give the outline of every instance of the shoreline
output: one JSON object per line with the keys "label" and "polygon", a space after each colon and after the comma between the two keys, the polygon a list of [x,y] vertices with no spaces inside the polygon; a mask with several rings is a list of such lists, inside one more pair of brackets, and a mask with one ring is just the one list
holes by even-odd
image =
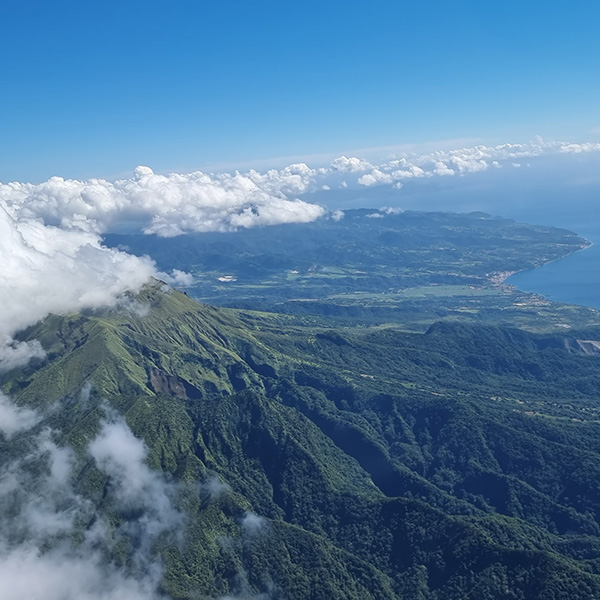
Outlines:
{"label": "shoreline", "polygon": [[[503,279],[502,284],[507,286],[511,286],[517,291],[536,294],[551,302],[570,305],[581,306],[596,310],[600,310],[600,297],[595,305],[586,300],[569,298],[563,299],[552,299],[553,291],[540,291],[539,286],[533,286],[539,289],[523,289],[520,284],[510,282],[509,279],[515,275],[531,273],[535,272],[542,268],[572,256],[582,251],[590,249],[597,244],[586,238],[582,238],[587,242],[586,246],[577,249],[563,256],[552,260],[535,267],[514,272]],[[565,288],[571,288],[572,286],[565,282]]]}
{"label": "shoreline", "polygon": [[[589,244],[579,248],[562,256],[536,266],[529,268],[513,271],[499,272],[495,274],[497,281],[494,281],[494,277],[490,277],[490,281],[496,285],[503,285],[508,279],[514,275],[522,273],[531,272],[542,268],[546,266],[565,259],[578,253],[589,249],[595,245],[594,243],[586,238],[581,238]],[[524,292],[527,290],[518,290]],[[508,285],[515,285],[513,284],[505,284]],[[502,277],[501,280],[498,276]],[[517,290],[516,286],[514,286]]]}

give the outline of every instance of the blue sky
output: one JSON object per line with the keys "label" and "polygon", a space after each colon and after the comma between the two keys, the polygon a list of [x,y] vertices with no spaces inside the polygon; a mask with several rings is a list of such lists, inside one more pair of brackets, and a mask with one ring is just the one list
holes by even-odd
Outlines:
{"label": "blue sky", "polygon": [[336,154],[365,148],[462,140],[490,143],[527,141],[537,134],[553,139],[600,141],[600,4],[591,1],[415,2],[306,1],[299,3],[266,0],[217,2],[177,0],[54,2],[3,0],[0,6],[0,181],[41,181],[53,175],[82,178],[121,176],[141,163],[159,171],[187,171],[209,167],[275,163],[278,157]]}

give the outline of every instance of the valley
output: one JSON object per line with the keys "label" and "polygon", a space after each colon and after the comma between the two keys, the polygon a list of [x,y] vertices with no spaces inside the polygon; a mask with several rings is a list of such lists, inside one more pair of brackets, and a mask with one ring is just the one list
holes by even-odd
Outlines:
{"label": "valley", "polygon": [[357,209],[312,223],[276,226],[225,233],[206,233],[167,238],[138,234],[109,234],[104,239],[109,246],[120,247],[140,256],[150,255],[165,272],[175,268],[191,273],[193,280],[180,289],[200,302],[222,306],[281,313],[323,319],[322,323],[353,327],[358,323],[373,325],[391,322],[410,330],[425,331],[435,320],[446,319],[517,326],[543,331],[600,324],[600,313],[593,309],[549,302],[539,295],[522,292],[503,282],[511,274],[539,266],[588,247],[590,242],[567,230],[524,224],[479,212],[466,214],[365,209]]}

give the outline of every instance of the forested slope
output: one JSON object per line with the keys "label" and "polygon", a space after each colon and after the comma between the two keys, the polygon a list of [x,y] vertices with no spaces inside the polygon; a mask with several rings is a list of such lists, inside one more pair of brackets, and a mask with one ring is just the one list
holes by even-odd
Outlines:
{"label": "forested slope", "polygon": [[[419,335],[378,328],[342,332],[305,326],[289,316],[209,308],[156,283],[115,310],[92,314],[49,318],[22,334],[22,340],[39,339],[48,354],[43,362],[3,375],[3,390],[41,415],[36,431],[48,431],[55,445],[75,452],[70,485],[95,517],[78,518],[70,537],[77,543],[99,518],[109,524],[103,559],[140,577],[146,572],[139,567],[140,540],[135,524],[148,520],[156,508],[151,501],[123,504],[114,477],[98,460],[98,438],[110,427],[129,428],[148,448],[146,463],[168,492],[158,493],[158,484],[143,489],[177,515],[142,549],[152,564],[161,564],[160,591],[174,598],[254,597],[260,593],[272,598],[551,599],[590,599],[600,593],[600,406],[600,356],[587,354],[574,334],[539,336],[512,329],[442,323]],[[0,441],[5,460],[18,460],[27,447],[24,434]],[[62,540],[49,535],[48,548]]]}

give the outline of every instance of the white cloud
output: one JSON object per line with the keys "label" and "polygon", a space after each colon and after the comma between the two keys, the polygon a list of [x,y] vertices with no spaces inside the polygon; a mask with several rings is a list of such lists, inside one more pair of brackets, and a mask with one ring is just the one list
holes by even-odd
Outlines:
{"label": "white cloud", "polygon": [[189,273],[182,271],[178,269],[174,269],[170,274],[161,273],[160,278],[170,285],[176,287],[189,287],[193,285],[194,281],[193,276]]}
{"label": "white cloud", "polygon": [[97,234],[79,230],[67,230],[44,224],[32,218],[16,214],[0,202],[0,254],[3,258],[0,292],[2,307],[0,314],[0,370],[23,365],[31,357],[43,358],[43,351],[37,342],[26,344],[15,342],[11,337],[18,331],[35,323],[50,313],[62,314],[87,308],[95,308],[114,304],[123,292],[139,289],[156,272],[154,264],[149,258],[139,258],[114,249],[103,247]]}
{"label": "white cloud", "polygon": [[46,354],[38,341],[24,342],[14,341],[9,335],[5,334],[0,337],[0,373],[4,372],[27,365],[33,359],[41,359],[45,358]]}
{"label": "white cloud", "polygon": [[348,173],[366,171],[375,167],[368,161],[359,158],[342,156],[333,161],[331,165],[331,170],[344,173]]}
{"label": "white cloud", "polygon": [[135,437],[121,416],[112,415],[110,420],[106,420],[101,423],[101,431],[89,446],[89,452],[95,461],[97,467],[109,477],[110,490],[119,510],[126,512],[133,510],[141,514],[135,521],[129,521],[121,526],[122,532],[136,541],[137,550],[133,562],[139,572],[143,572],[157,568],[153,555],[152,548],[158,536],[168,533],[181,542],[184,530],[185,515],[174,507],[173,500],[176,495],[176,487],[168,482],[158,473],[149,468],[145,461],[148,451],[143,441]]}
{"label": "white cloud", "polygon": [[389,215],[397,215],[402,213],[405,211],[401,208],[397,207],[382,207],[380,210],[385,213]]}
{"label": "white cloud", "polygon": [[371,186],[376,184],[387,183],[392,183],[394,180],[393,175],[389,173],[385,173],[378,169],[374,169],[373,171],[362,176],[358,180],[358,184],[365,186]]}
{"label": "white cloud", "polygon": [[[50,312],[63,313],[114,304],[123,292],[136,290],[154,274],[173,285],[186,287],[194,284],[191,276],[180,271],[159,275],[150,259],[130,256],[125,252],[103,247],[99,235],[105,231],[131,229],[168,237],[193,232],[226,231],[242,228],[311,221],[329,215],[324,208],[296,197],[302,193],[355,186],[372,187],[387,184],[399,190],[406,181],[420,178],[464,175],[493,168],[522,164],[530,157],[600,151],[600,143],[547,142],[537,138],[528,144],[507,144],[438,150],[419,155],[407,153],[377,165],[361,158],[341,156],[325,168],[313,169],[302,162],[262,172],[210,174],[202,173],[159,175],[147,167],[138,167],[131,178],[111,182],[100,179],[77,181],[54,177],[41,184],[16,183],[0,184],[0,253],[3,257],[3,275],[0,286],[3,309],[0,313],[0,369],[14,368],[35,357],[42,358],[44,353],[38,345],[15,343],[12,337],[16,331],[36,322]],[[138,307],[141,316],[146,309]]]}
{"label": "white cloud", "polygon": [[577,153],[575,154],[597,151],[600,149],[600,144],[588,142],[589,143],[565,143],[560,146],[560,152],[565,153]]}
{"label": "white cloud", "polygon": [[211,500],[217,499],[232,489],[227,484],[222,482],[217,476],[212,476],[207,480],[201,484],[200,483],[199,489],[200,493],[206,493]]}
{"label": "white cloud", "polygon": [[357,159],[348,159],[343,156],[340,160],[341,169],[335,160],[330,171],[330,176],[343,169],[347,173],[362,173],[355,181],[360,185],[369,187],[377,185],[393,185],[396,189],[400,189],[404,180],[421,177],[462,175],[486,170],[492,167],[496,168],[518,164],[518,160],[527,157],[546,156],[573,153],[600,152],[600,143],[588,143],[546,142],[538,137],[535,141],[525,144],[504,144],[496,146],[488,146],[480,145],[472,147],[449,150],[440,150],[420,155],[407,155],[376,165]]}
{"label": "white cloud", "polygon": [[[20,447],[24,449],[19,458],[3,463],[0,472],[0,600],[23,598],[34,600],[153,600],[162,597],[156,590],[163,571],[150,550],[148,543],[135,546],[130,567],[118,567],[107,559],[113,542],[122,532],[112,527],[112,539],[107,533],[109,529],[91,502],[78,494],[73,487],[73,470],[77,460],[70,448],[56,445],[51,430],[45,429],[40,434],[21,438]],[[95,523],[88,530],[81,530],[81,523]],[[36,415],[35,422],[42,416]]]}
{"label": "white cloud", "polygon": [[247,511],[242,519],[241,524],[244,531],[249,535],[256,535],[262,532],[267,528],[268,524],[266,519],[250,511]]}
{"label": "white cloud", "polygon": [[0,432],[8,439],[18,432],[27,430],[34,426],[39,420],[37,414],[33,411],[25,407],[18,407],[6,396],[0,391]]}
{"label": "white cloud", "polygon": [[454,170],[448,167],[446,163],[442,161],[437,161],[433,172],[437,175],[444,176],[448,175],[449,176],[456,174]]}
{"label": "white cloud", "polygon": [[15,220],[36,219],[42,224],[85,233],[100,233],[113,230],[134,229],[167,237],[193,232],[226,231],[242,228],[299,222],[310,222],[326,214],[323,207],[298,199],[298,195],[311,191],[326,191],[350,185],[392,185],[399,189],[404,180],[423,177],[463,175],[517,162],[526,157],[600,151],[600,143],[546,142],[539,137],[527,144],[478,145],[464,148],[438,150],[423,154],[407,153],[376,165],[362,158],[342,156],[336,159],[326,168],[313,169],[302,162],[280,169],[215,174],[201,173],[158,175],[148,167],[138,167],[131,178],[111,182],[100,179],[77,181],[54,177],[41,184],[16,183],[0,184],[0,202]]}
{"label": "white cloud", "polygon": [[137,580],[127,576],[114,566],[103,564],[101,556],[98,552],[91,551],[84,556],[75,552],[67,552],[55,550],[43,552],[39,548],[23,546],[5,555],[0,555],[0,600],[14,600],[18,598],[33,600],[151,600],[159,597],[155,590],[151,580]]}
{"label": "white cloud", "polygon": [[100,233],[105,232],[116,226],[141,227],[148,233],[169,237],[191,232],[228,231],[238,228],[315,220],[325,213],[322,207],[299,200],[293,197],[308,190],[313,184],[318,173],[302,163],[261,173],[253,170],[245,174],[208,174],[201,172],[186,174],[157,175],[149,167],[137,167],[132,178],[109,182],[98,178],[85,181],[65,180],[56,176],[39,185],[20,183],[0,184],[0,198],[14,217],[41,219],[45,225],[57,225],[64,229]]}
{"label": "white cloud", "polygon": [[147,455],[147,449],[144,443],[133,435],[130,429],[122,418],[114,416],[111,421],[102,421],[100,434],[89,444],[89,451],[99,469],[109,476],[114,495],[119,505],[124,509],[141,509],[145,510],[144,528],[155,535],[167,529],[181,524],[182,515],[172,507],[171,498],[175,491],[154,471],[149,468],[145,462]]}

